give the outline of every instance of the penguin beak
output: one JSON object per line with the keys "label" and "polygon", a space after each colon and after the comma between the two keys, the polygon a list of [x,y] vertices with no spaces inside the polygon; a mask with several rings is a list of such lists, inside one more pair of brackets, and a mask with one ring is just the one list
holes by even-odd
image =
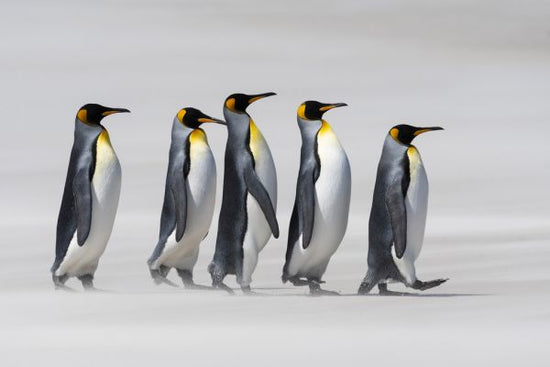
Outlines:
{"label": "penguin beak", "polygon": [[223,125],[227,125],[227,124],[224,120],[218,119],[213,118],[205,116],[198,119],[198,122],[203,123],[215,123]]}
{"label": "penguin beak", "polygon": [[106,111],[102,113],[102,116],[107,116],[118,113],[129,113],[131,112],[127,109],[123,108],[112,108],[108,107]]}
{"label": "penguin beak", "polygon": [[334,104],[329,104],[324,106],[319,109],[321,112],[325,112],[334,108],[342,107],[347,106],[349,106],[345,103],[336,103]]}
{"label": "penguin beak", "polygon": [[273,92],[269,92],[267,93],[259,94],[249,96],[251,97],[248,102],[248,104],[251,104],[257,101],[266,97],[273,96],[277,94]]}
{"label": "penguin beak", "polygon": [[441,130],[445,130],[441,127],[437,127],[437,126],[435,127],[425,127],[419,128],[414,132],[414,136],[417,136],[426,132]]}

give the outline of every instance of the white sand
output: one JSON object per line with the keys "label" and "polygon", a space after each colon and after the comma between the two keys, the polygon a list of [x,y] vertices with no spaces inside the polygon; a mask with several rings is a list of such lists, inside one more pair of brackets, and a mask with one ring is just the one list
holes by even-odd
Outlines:
{"label": "white sand", "polygon": [[[93,1],[86,5],[71,1],[23,1],[0,4],[0,110],[2,122],[0,236],[0,350],[1,366],[187,365],[191,366],[372,365],[424,365],[542,366],[550,356],[550,209],[549,121],[550,113],[550,7],[546,1],[307,1],[191,1],[142,1]],[[256,104],[249,110],[271,145],[279,173],[281,238],[270,242],[261,255],[253,286],[267,297],[233,297],[217,292],[194,292],[158,287],[150,281],[145,262],[155,244],[162,201],[171,120],[179,107],[190,105],[219,117],[224,96],[234,92],[276,92],[280,95]],[[349,154],[354,179],[349,229],[326,274],[327,288],[341,291],[346,297],[307,298],[305,289],[279,283],[293,198],[300,138],[294,117],[297,104],[306,99],[347,103],[351,106],[326,114]],[[48,270],[53,260],[56,222],[72,138],[72,124],[77,108],[88,101],[132,109],[132,115],[109,117],[105,122],[124,170],[121,201],[113,235],[96,274],[96,285],[110,292],[94,294],[53,292]],[[367,224],[376,166],[385,132],[396,122],[445,126],[446,131],[423,135],[416,143],[427,167],[431,191],[425,247],[417,264],[420,279],[451,277],[450,282],[414,298],[353,297],[366,269]],[[213,253],[220,196],[212,229],[203,245],[194,276],[199,283],[208,284],[207,265]],[[206,129],[217,160],[221,185],[225,130],[214,125]],[[80,291],[78,281],[67,283]]]}

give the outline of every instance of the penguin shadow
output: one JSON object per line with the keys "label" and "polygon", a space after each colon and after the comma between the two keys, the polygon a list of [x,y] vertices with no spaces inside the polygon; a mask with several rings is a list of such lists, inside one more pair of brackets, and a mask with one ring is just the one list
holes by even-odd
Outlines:
{"label": "penguin shadow", "polygon": [[353,293],[341,294],[341,296],[350,297],[405,297],[428,298],[443,298],[466,297],[489,296],[493,294],[479,293],[430,293],[404,292],[392,292],[391,294],[387,294],[371,293],[365,295],[361,294]]}

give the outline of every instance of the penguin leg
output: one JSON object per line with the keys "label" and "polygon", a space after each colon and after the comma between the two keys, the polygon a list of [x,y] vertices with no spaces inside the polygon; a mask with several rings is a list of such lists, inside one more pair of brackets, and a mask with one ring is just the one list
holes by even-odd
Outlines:
{"label": "penguin leg", "polygon": [[65,285],[65,283],[68,279],[69,277],[68,275],[56,276],[53,272],[52,274],[52,279],[56,290],[63,290],[67,291],[74,292],[75,290]]}
{"label": "penguin leg", "polygon": [[79,276],[78,275],[78,279],[82,282],[82,285],[85,291],[90,291],[95,290],[93,282],[94,276],[93,278],[93,274],[87,274]]}
{"label": "penguin leg", "polygon": [[438,279],[425,282],[421,281],[417,279],[411,286],[411,288],[423,291],[432,288],[436,287],[447,281],[449,279]]}
{"label": "penguin leg", "polygon": [[309,283],[308,283],[310,290],[310,295],[313,296],[319,296],[326,295],[337,296],[341,295],[339,293],[335,291],[323,290],[320,285],[325,282],[318,280],[320,279],[313,278],[309,279]]}
{"label": "penguin leg", "polygon": [[150,267],[150,273],[155,283],[155,284],[159,285],[162,284],[166,284],[173,287],[178,287],[177,285],[168,279],[166,277],[170,269],[169,267],[162,265],[157,269],[151,269]]}
{"label": "penguin leg", "polygon": [[260,296],[264,294],[260,293],[259,293],[252,290],[251,289],[250,285],[246,285],[248,286],[241,286],[241,289],[244,294],[248,296]]}
{"label": "penguin leg", "polygon": [[377,277],[375,272],[369,269],[365,277],[361,283],[359,288],[358,291],[358,295],[367,295],[378,283],[380,281],[379,277]]}
{"label": "penguin leg", "polygon": [[184,269],[180,269],[176,268],[178,274],[182,280],[183,284],[186,289],[192,289],[199,290],[204,289],[211,290],[214,288],[210,287],[196,284],[193,279],[193,276],[192,271]]}
{"label": "penguin leg", "polygon": [[303,279],[296,276],[297,277],[294,277],[288,278],[288,282],[289,281],[295,286],[302,286],[309,285],[310,283],[307,279]]}
{"label": "penguin leg", "polygon": [[212,281],[212,287],[216,289],[224,290],[230,294],[234,294],[234,292],[230,287],[223,283],[223,279],[224,279],[226,274],[216,263],[212,262],[208,267],[208,271],[211,275]]}

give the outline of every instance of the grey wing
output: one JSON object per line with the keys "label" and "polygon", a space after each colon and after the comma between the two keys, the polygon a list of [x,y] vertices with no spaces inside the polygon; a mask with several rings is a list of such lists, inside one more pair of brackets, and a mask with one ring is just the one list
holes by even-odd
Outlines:
{"label": "grey wing", "polygon": [[299,177],[297,192],[297,199],[298,219],[301,223],[302,243],[303,248],[306,249],[309,245],[312,237],[315,215],[315,186],[314,188],[316,177],[316,167],[312,167],[314,168],[305,170]]}
{"label": "grey wing", "polygon": [[315,182],[318,177],[318,170],[316,166],[299,173],[295,203],[292,213],[289,228],[286,256],[285,257],[286,261],[282,272],[286,275],[287,269],[293,252],[294,246],[302,233],[302,245],[304,249],[309,246],[311,239],[313,230],[315,206],[314,186]]}
{"label": "grey wing", "polygon": [[177,166],[176,170],[172,184],[170,188],[172,192],[175,204],[176,222],[176,241],[180,241],[184,234],[185,233],[187,216],[187,181],[182,167]]}
{"label": "grey wing", "polygon": [[149,264],[153,263],[162,253],[166,244],[168,238],[176,227],[176,240],[180,241],[185,232],[187,215],[187,177],[189,172],[190,164],[188,152],[189,150],[189,141],[186,139],[184,149],[170,150],[169,166],[166,179],[164,201],[161,216],[159,239],[157,244],[151,256],[148,261]]}
{"label": "grey wing", "polygon": [[89,233],[91,222],[91,178],[93,167],[95,163],[92,154],[86,154],[82,151],[78,151],[73,147],[69,164],[62,201],[57,223],[56,242],[56,254],[55,261],[52,267],[52,271],[55,271],[62,261],[73,238],[76,231],[79,245],[83,244],[87,238]]}
{"label": "grey wing", "polygon": [[83,167],[76,173],[73,183],[73,194],[75,201],[75,207],[77,223],[77,237],[78,245],[82,246],[88,237],[90,231],[92,214],[91,178],[89,167]]}
{"label": "grey wing", "polygon": [[385,195],[385,202],[390,218],[393,235],[393,242],[396,254],[398,258],[402,258],[403,255],[406,249],[407,229],[407,216],[402,184],[401,180],[396,180],[387,188]]}
{"label": "grey wing", "polygon": [[279,228],[274,208],[268,193],[255,172],[252,166],[250,166],[246,169],[245,176],[245,180],[247,188],[250,194],[255,198],[262,210],[270,227],[274,237],[278,239],[279,233]]}

